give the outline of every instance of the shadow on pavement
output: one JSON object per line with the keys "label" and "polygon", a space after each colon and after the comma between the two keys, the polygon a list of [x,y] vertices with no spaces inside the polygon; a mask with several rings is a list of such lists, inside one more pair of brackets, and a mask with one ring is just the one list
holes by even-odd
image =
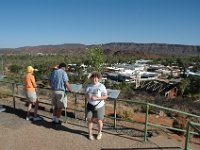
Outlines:
{"label": "shadow on pavement", "polygon": [[153,147],[149,148],[121,148],[117,149],[119,148],[113,149],[114,148],[110,149],[104,148],[100,150],[163,150],[167,149],[171,150],[169,149],[174,150],[178,150],[182,148],[180,147]]}
{"label": "shadow on pavement", "polygon": [[77,130],[69,128],[61,124],[62,125],[56,125],[51,122],[45,121],[47,120],[43,120],[41,121],[32,121],[32,123],[36,125],[41,126],[48,128],[54,129],[55,130],[59,130],[69,132],[75,134],[81,135],[87,138],[88,138],[88,133],[84,131],[80,130]]}
{"label": "shadow on pavement", "polygon": [[24,118],[25,120],[27,112],[23,111],[25,110],[19,109],[15,109],[9,106],[4,106],[6,105],[2,106],[6,109],[5,113],[15,114],[16,115],[21,118]]}
{"label": "shadow on pavement", "polygon": [[[50,128],[54,129],[55,130],[60,130],[68,132],[75,134],[81,135],[87,138],[88,137],[88,133],[84,131],[80,130],[77,130],[69,128],[63,125],[56,125],[51,122],[49,122],[43,119],[44,120],[38,121],[32,121],[32,123],[36,125],[45,127],[49,129]],[[11,107],[7,106],[4,105],[3,107],[7,110],[3,113],[7,113],[14,114],[21,118],[25,119],[26,117],[26,111],[25,111],[21,109],[15,109]]]}
{"label": "shadow on pavement", "polygon": [[[60,130],[72,133],[81,135],[87,138],[88,138],[88,133],[84,131],[80,130],[77,130],[69,128],[63,125],[56,125],[51,122],[49,122],[43,119],[44,120],[38,121],[32,121],[32,123],[36,125],[45,127],[49,129],[50,128],[54,129],[55,130]],[[3,107],[7,110],[3,113],[7,113],[14,114],[23,119],[27,118],[26,117],[27,112],[25,110],[18,108],[15,109],[11,106],[4,105]],[[112,132],[112,129],[108,130],[110,129],[108,128],[109,129],[102,131],[108,134],[114,135],[117,136],[128,139],[140,142],[142,142],[142,140],[138,139],[134,139],[137,137],[141,137],[139,136],[133,136],[135,137],[126,136],[125,134]],[[81,124],[79,124],[72,122],[67,123],[69,124],[80,127],[87,128]],[[51,120],[51,118],[43,114],[41,114],[39,115],[43,118],[47,118]],[[68,115],[66,116],[71,117],[73,118],[73,114],[70,114],[70,112],[66,114]],[[41,108],[37,109],[40,110],[40,109]],[[32,112],[31,115],[33,115]]]}
{"label": "shadow on pavement", "polygon": [[[77,130],[66,127],[64,123],[64,125],[56,125],[51,122],[47,121],[44,119],[40,121],[32,121],[32,123],[36,125],[45,127],[49,129],[50,128],[51,128],[55,130],[60,130],[68,132],[75,134],[81,135],[87,138],[88,138],[88,133],[84,131],[80,130]],[[3,107],[7,110],[3,113],[7,113],[14,114],[23,119],[27,118],[26,117],[27,112],[24,110],[19,108],[15,109],[13,107],[4,105]],[[142,137],[141,135],[137,136],[126,136],[126,134],[120,133],[115,132],[117,131],[112,132],[113,129],[106,128],[108,129],[106,130],[104,130],[105,133],[117,136],[128,139],[140,142],[144,141],[141,139],[137,139],[137,137]],[[81,124],[78,124],[74,122],[69,122],[68,124],[80,127],[87,128]],[[45,114],[41,114],[39,115],[43,118],[47,118],[51,120],[51,118],[47,116],[43,115]],[[67,116],[73,116],[72,114],[68,113]]]}

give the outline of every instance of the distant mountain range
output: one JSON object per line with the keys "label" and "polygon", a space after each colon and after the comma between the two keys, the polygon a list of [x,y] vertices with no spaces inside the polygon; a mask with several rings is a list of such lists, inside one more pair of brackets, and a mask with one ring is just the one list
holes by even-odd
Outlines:
{"label": "distant mountain range", "polygon": [[[136,43],[114,42],[112,43],[102,44],[102,47],[105,54],[124,55],[169,55],[190,56],[200,56],[200,46],[185,45],[175,44],[167,44],[147,43],[148,44],[140,43]],[[94,45],[74,44],[62,44],[58,45],[46,45],[34,46],[30,46],[15,48],[0,48],[0,53],[3,54],[35,54],[39,53],[48,54],[62,54],[73,53],[80,54],[85,52],[87,47],[88,48],[98,45]]]}

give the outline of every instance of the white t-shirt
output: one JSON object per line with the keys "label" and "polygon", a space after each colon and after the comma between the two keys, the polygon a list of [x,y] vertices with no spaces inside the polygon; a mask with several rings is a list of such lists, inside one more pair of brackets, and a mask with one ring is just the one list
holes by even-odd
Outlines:
{"label": "white t-shirt", "polygon": [[[88,86],[86,88],[86,93],[90,94],[94,96],[101,97],[101,96],[105,96],[107,95],[107,91],[105,86],[101,83],[97,83],[96,85],[92,84],[88,84]],[[96,109],[98,109],[104,106],[105,102],[104,100],[101,100],[101,102],[97,100],[95,100],[95,101],[88,98],[87,100],[90,104],[94,105],[98,105],[96,107]]]}

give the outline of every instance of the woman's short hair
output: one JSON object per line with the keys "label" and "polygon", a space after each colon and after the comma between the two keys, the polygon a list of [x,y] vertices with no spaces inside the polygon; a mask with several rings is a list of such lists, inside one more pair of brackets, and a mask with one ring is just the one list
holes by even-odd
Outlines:
{"label": "woman's short hair", "polygon": [[98,72],[95,71],[91,73],[90,78],[90,79],[96,77],[99,79],[101,78],[101,74]]}

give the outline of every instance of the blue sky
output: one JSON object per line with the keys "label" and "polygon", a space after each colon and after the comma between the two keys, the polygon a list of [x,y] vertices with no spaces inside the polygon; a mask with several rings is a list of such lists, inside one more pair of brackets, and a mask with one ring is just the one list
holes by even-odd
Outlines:
{"label": "blue sky", "polygon": [[124,42],[147,43],[162,43],[175,44],[196,45],[200,45],[200,0],[0,0],[0,48],[15,48],[25,46],[31,46],[51,44],[76,43],[89,44],[102,44],[112,42]]}

